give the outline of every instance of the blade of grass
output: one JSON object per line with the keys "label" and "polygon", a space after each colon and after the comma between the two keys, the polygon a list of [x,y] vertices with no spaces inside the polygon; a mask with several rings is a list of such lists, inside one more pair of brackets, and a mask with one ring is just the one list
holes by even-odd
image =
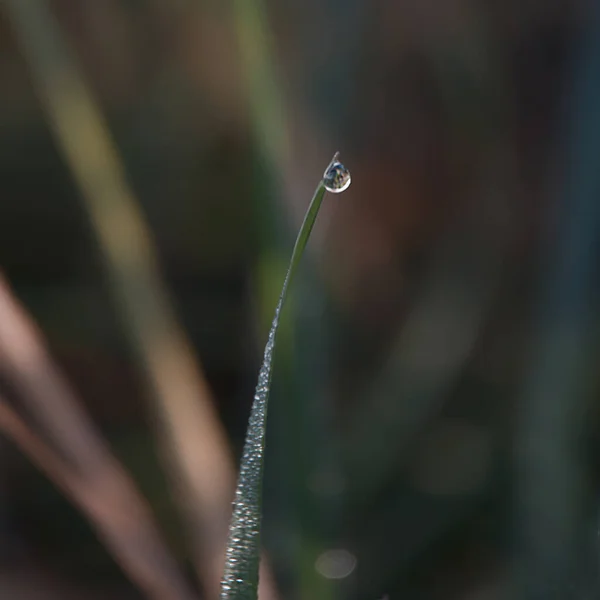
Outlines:
{"label": "blade of grass", "polygon": [[271,384],[274,350],[280,317],[290,284],[296,271],[312,230],[326,190],[336,193],[345,190],[350,182],[349,174],[339,161],[336,153],[316,189],[297,237],[276,308],[265,349],[249,421],[233,508],[233,512],[226,554],[226,562],[221,588],[221,600],[241,599],[248,600],[257,598],[259,565],[263,470],[268,399]]}
{"label": "blade of grass", "polygon": [[[269,468],[264,485],[271,488],[269,518],[265,524],[263,543],[271,541],[277,545],[275,564],[292,566],[288,571],[290,584],[300,596],[330,600],[332,582],[315,570],[314,565],[320,553],[332,543],[339,524],[341,494],[324,494],[308,483],[325,471],[335,477],[341,468],[337,453],[337,439],[331,430],[331,403],[327,348],[330,344],[330,326],[319,315],[327,307],[327,294],[317,267],[305,257],[301,295],[290,289],[278,334],[278,376],[272,384],[271,395],[285,397],[286,401],[270,413]],[[298,145],[312,148],[326,144],[328,127],[317,127],[313,117],[307,114],[306,96],[285,95],[278,67],[281,62],[265,0],[235,0],[230,6],[239,49],[240,71],[243,75],[255,145],[257,182],[255,209],[259,247],[253,274],[261,326],[268,329],[272,316],[272,301],[285,273],[286,261],[281,249],[292,242],[295,227],[289,228],[290,221],[300,222],[305,210],[305,198],[309,192],[303,176],[315,159],[309,152],[297,155]],[[312,244],[319,245],[327,230],[324,226],[313,238]],[[259,594],[263,599],[263,579],[261,574]]]}

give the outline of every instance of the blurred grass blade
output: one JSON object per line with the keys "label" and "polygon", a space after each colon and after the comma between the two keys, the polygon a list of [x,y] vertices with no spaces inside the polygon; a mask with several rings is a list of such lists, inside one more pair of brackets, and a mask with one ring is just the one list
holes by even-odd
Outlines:
{"label": "blurred grass blade", "polygon": [[0,432],[12,441],[49,479],[87,518],[100,539],[123,570],[147,597],[158,600],[167,597],[175,599],[191,600],[195,597],[181,576],[169,553],[165,548],[153,523],[151,514],[141,498],[131,486],[124,472],[118,472],[119,466],[115,463],[107,463],[111,473],[103,476],[98,469],[87,475],[80,474],[59,456],[19,415],[10,405],[8,400],[0,393]]}
{"label": "blurred grass blade", "polygon": [[[3,381],[16,397],[18,412],[0,394],[0,431],[12,439],[82,511],[123,570],[148,598],[158,599],[189,600],[195,596],[157,528],[147,503],[129,475],[112,453],[78,398],[53,362],[41,334],[23,307],[13,295],[7,282],[0,271],[0,369]],[[28,416],[35,430],[19,416],[19,412]]]}
{"label": "blurred grass blade", "polygon": [[326,190],[335,193],[344,191],[350,184],[350,174],[339,161],[337,152],[316,189],[297,237],[276,308],[265,349],[249,421],[236,492],[227,548],[225,569],[221,589],[221,600],[241,599],[248,600],[257,598],[260,545],[263,470],[268,398],[270,389],[274,351],[279,321],[289,286],[299,263],[316,219]]}
{"label": "blurred grass blade", "polygon": [[48,0],[6,0],[2,4],[13,27],[50,129],[74,181],[97,243],[116,308],[157,418],[159,443],[174,494],[186,519],[188,535],[194,547],[196,569],[208,596],[213,599],[218,595],[229,515],[227,508],[235,482],[234,470],[224,430],[219,420],[205,375],[173,307],[169,291],[164,282],[152,235],[139,202],[128,181],[121,157],[92,88],[87,82],[77,54],[65,36]]}

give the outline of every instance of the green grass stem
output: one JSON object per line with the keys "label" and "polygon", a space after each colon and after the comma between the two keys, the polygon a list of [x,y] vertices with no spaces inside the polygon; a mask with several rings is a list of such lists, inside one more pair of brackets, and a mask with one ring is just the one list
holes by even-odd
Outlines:
{"label": "green grass stem", "polygon": [[350,179],[349,172],[338,162],[336,154],[316,189],[297,237],[281,291],[269,333],[250,415],[233,507],[233,514],[229,532],[225,566],[220,595],[222,600],[253,600],[257,599],[259,564],[263,472],[268,400],[271,382],[274,351],[280,317],[290,284],[296,272],[320,208],[326,190],[334,192],[342,191],[348,187]]}

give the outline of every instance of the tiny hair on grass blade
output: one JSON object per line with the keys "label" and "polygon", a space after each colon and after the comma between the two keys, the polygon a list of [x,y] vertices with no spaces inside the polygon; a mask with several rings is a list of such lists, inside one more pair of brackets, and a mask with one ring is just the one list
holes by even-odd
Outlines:
{"label": "tiny hair on grass blade", "polygon": [[326,191],[340,193],[349,187],[351,180],[350,173],[339,160],[339,153],[335,153],[316,189],[298,234],[292,253],[268,336],[250,415],[233,506],[233,513],[229,532],[224,573],[221,585],[220,600],[256,600],[258,591],[263,470],[268,399],[270,389],[275,342],[281,313],[289,287],[306,246]]}

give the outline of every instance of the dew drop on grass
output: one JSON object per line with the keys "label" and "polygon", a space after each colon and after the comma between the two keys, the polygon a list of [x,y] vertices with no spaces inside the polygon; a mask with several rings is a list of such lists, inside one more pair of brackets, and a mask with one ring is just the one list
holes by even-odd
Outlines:
{"label": "dew drop on grass", "polygon": [[351,180],[351,176],[349,171],[339,160],[339,152],[334,155],[334,156],[332,161],[324,172],[323,180],[326,190],[332,193],[340,193],[346,190],[350,186]]}

